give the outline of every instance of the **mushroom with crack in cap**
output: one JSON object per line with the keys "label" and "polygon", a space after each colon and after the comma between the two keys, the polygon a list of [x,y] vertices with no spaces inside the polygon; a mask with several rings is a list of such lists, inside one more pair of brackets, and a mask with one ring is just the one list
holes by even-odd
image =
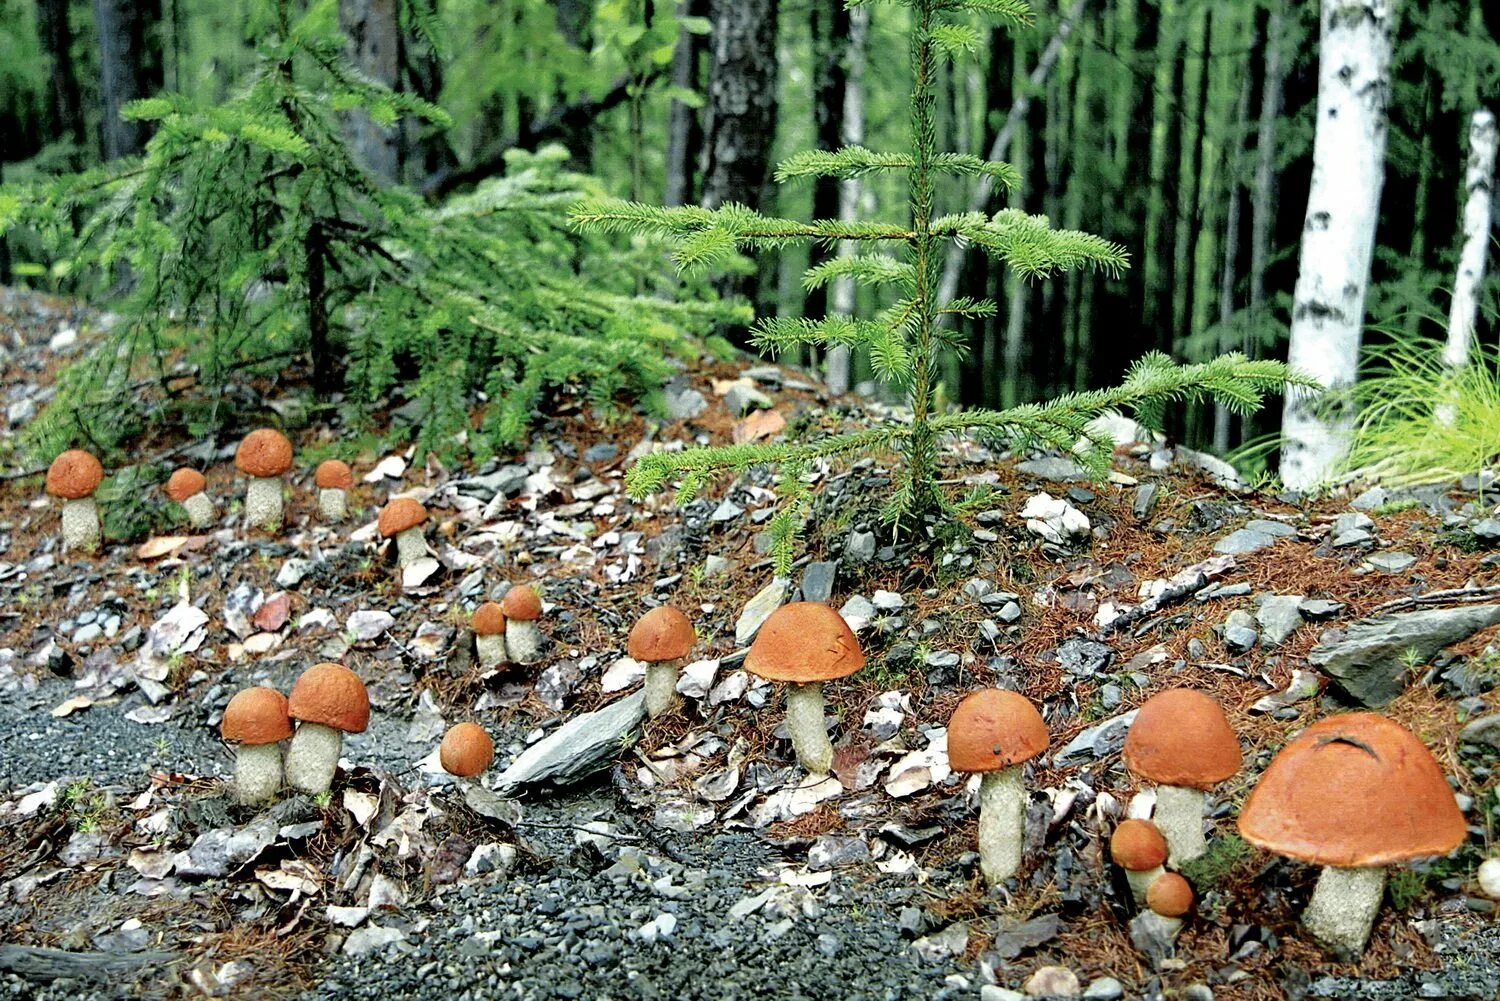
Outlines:
{"label": "mushroom with crack in cap", "polygon": [[1049,730],[1033,703],[1018,693],[1000,689],[985,689],[970,693],[956,707],[949,720],[947,731],[949,763],[955,771],[981,774],[978,841],[981,873],[990,887],[1012,877],[1021,865],[1025,840],[1026,794],[1024,782],[1024,764],[1046,751],[1049,743]]}
{"label": "mushroom with crack in cap", "polygon": [[1142,704],[1129,730],[1122,751],[1123,762],[1132,773],[1157,785],[1153,820],[1168,844],[1168,863],[1174,867],[1203,855],[1207,848],[1204,832],[1205,791],[1237,774],[1243,761],[1239,742],[1218,702],[1198,690],[1181,688],[1162,691]]}
{"label": "mushroom with crack in cap", "polygon": [[282,759],[279,743],[293,735],[288,699],[277,690],[262,685],[239,691],[227,705],[220,725],[222,740],[236,746],[234,780],[233,784],[237,800],[243,804],[256,804],[272,799],[280,789],[282,782]]}
{"label": "mushroom with crack in cap", "polygon": [[1381,714],[1361,712],[1331,716],[1311,725],[1281,749],[1266,768],[1241,811],[1238,828],[1246,841],[1264,850],[1324,867],[1302,919],[1309,932],[1336,956],[1353,959],[1364,951],[1384,892],[1387,866],[1417,858],[1447,856],[1465,840],[1465,822],[1441,767],[1424,744],[1408,730]]}
{"label": "mushroom with crack in cap", "polygon": [[206,492],[207,481],[201,472],[188,467],[180,467],[172,473],[165,486],[165,491],[169,498],[184,509],[193,528],[201,529],[211,526],[217,515],[216,507]]}
{"label": "mushroom with crack in cap", "polygon": [[1110,854],[1113,861],[1124,871],[1135,901],[1138,905],[1145,903],[1150,885],[1165,872],[1163,866],[1168,856],[1168,846],[1159,829],[1151,821],[1136,819],[1125,819],[1117,826],[1110,840]]}
{"label": "mushroom with crack in cap", "polygon": [[448,728],[441,741],[439,751],[440,764],[445,771],[459,779],[468,780],[478,776],[490,766],[494,758],[494,742],[483,727],[473,722],[462,722]]}
{"label": "mushroom with crack in cap", "polygon": [[314,484],[318,492],[318,506],[320,515],[324,520],[332,522],[342,521],[347,516],[347,492],[353,488],[354,481],[351,469],[346,463],[336,459],[328,459],[319,464],[314,473]]}
{"label": "mushroom with crack in cap", "polygon": [[291,442],[279,431],[267,427],[250,432],[241,442],[236,452],[235,462],[237,467],[250,478],[245,500],[245,524],[271,532],[279,530],[283,521],[282,476],[292,467],[293,453]]}
{"label": "mushroom with crack in cap", "polygon": [[841,615],[827,605],[814,602],[797,602],[778,607],[763,624],[743,661],[746,670],[768,680],[787,682],[786,725],[798,761],[811,774],[827,774],[831,769],[833,753],[824,718],[823,682],[850,676],[864,666],[864,656],[857,639]]}
{"label": "mushroom with crack in cap", "polygon": [[676,685],[681,664],[697,640],[693,626],[686,615],[678,609],[664,605],[649,610],[637,622],[628,635],[627,655],[646,666],[645,685],[645,700],[649,715],[654,718],[668,711],[676,700]]}
{"label": "mushroom with crack in cap", "polygon": [[425,556],[429,550],[422,532],[429,513],[421,503],[409,497],[398,497],[386,504],[380,511],[377,524],[378,533],[383,538],[396,538],[398,568],[404,570]]}
{"label": "mushroom with crack in cap", "polygon": [[506,620],[505,645],[510,661],[527,666],[541,659],[543,643],[538,621],[542,613],[541,599],[536,589],[529,585],[513,585],[501,599],[500,608]]}
{"label": "mushroom with crack in cap", "polygon": [[45,487],[47,493],[62,500],[61,524],[64,548],[93,552],[100,544],[100,522],[93,494],[103,480],[104,472],[100,461],[90,453],[80,449],[70,449],[59,454],[50,465],[46,476]]}
{"label": "mushroom with crack in cap", "polygon": [[508,660],[505,644],[507,621],[500,605],[492,601],[486,601],[477,608],[472,616],[471,625],[475,638],[477,664],[483,669],[495,668],[505,664]]}
{"label": "mushroom with crack in cap", "polygon": [[344,733],[360,733],[368,727],[370,708],[366,687],[353,671],[339,664],[319,663],[303,672],[294,683],[289,700],[289,713],[299,724],[287,752],[285,767],[287,783],[314,796],[328,792],[337,769]]}

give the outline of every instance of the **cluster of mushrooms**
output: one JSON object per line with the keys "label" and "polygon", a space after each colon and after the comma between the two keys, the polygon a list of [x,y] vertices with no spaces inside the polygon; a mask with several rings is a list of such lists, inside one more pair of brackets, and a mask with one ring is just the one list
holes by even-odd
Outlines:
{"label": "cluster of mushrooms", "polygon": [[[368,727],[370,708],[366,687],[356,673],[341,664],[319,663],[307,669],[295,680],[289,698],[271,687],[257,686],[240,691],[228,702],[220,726],[222,739],[237,747],[233,784],[236,797],[242,804],[253,805],[273,799],[285,785],[314,796],[328,793],[337,770],[344,733],[361,733]],[[280,744],[289,740],[284,757]]]}

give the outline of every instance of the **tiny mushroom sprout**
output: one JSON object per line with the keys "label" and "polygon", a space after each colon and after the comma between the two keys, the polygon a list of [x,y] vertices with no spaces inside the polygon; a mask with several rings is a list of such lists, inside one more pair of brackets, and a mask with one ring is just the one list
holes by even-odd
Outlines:
{"label": "tiny mushroom sprout", "polygon": [[94,492],[103,480],[104,472],[100,461],[86,450],[71,449],[61,453],[53,460],[46,475],[45,486],[47,492],[63,501],[61,518],[64,548],[92,551],[98,548],[100,540],[100,527],[97,507],[93,497]]}
{"label": "tiny mushroom sprout", "polygon": [[293,735],[287,698],[273,688],[258,686],[241,690],[228,702],[220,726],[222,739],[236,746],[234,785],[237,800],[243,804],[255,804],[274,798],[282,784],[282,762],[279,743]]}
{"label": "tiny mushroom sprout", "polygon": [[1136,903],[1140,904],[1146,901],[1149,889],[1164,872],[1163,866],[1168,854],[1167,842],[1153,822],[1137,819],[1126,819],[1117,826],[1110,840],[1110,853],[1113,860],[1124,872]]}
{"label": "tiny mushroom sprout", "polygon": [[949,720],[947,734],[950,765],[956,772],[981,773],[978,841],[981,871],[988,885],[994,886],[1013,876],[1020,866],[1025,840],[1026,794],[1024,784],[1024,764],[1044,752],[1050,740],[1047,726],[1033,704],[1021,694],[1001,689],[985,689],[968,694],[959,704]]}
{"label": "tiny mushroom sprout", "polygon": [[1203,831],[1205,791],[1239,773],[1243,756],[1235,734],[1217,701],[1195,689],[1172,689],[1158,693],[1141,706],[1124,742],[1122,757],[1129,771],[1157,786],[1153,820],[1168,844],[1170,865],[1176,866],[1204,855],[1207,847]]}
{"label": "tiny mushroom sprout", "polygon": [[480,667],[484,669],[494,668],[505,663],[507,659],[505,640],[507,621],[500,605],[491,601],[486,601],[477,608],[472,617],[472,629],[475,637],[477,660]]}
{"label": "tiny mushroom sprout", "polygon": [[538,623],[542,610],[541,600],[537,590],[529,585],[515,585],[510,588],[501,600],[500,608],[506,620],[505,637],[505,647],[510,660],[521,665],[533,664],[540,659],[542,651],[542,636]]}
{"label": "tiny mushroom sprout", "polygon": [[1240,812],[1239,831],[1246,841],[1264,850],[1324,867],[1302,918],[1306,929],[1336,956],[1355,957],[1363,952],[1384,892],[1387,866],[1416,858],[1446,856],[1461,844],[1466,834],[1465,821],[1439,764],[1418,738],[1396,722],[1373,712],[1333,715],[1310,726],[1281,749],[1268,766]]}
{"label": "tiny mushroom sprout", "polygon": [[253,431],[243,439],[237,450],[235,460],[236,466],[250,478],[245,500],[245,524],[275,532],[282,526],[283,517],[282,476],[292,467],[293,453],[291,442],[281,433],[273,429],[265,428]]}
{"label": "tiny mushroom sprout", "polygon": [[173,472],[166,483],[165,491],[170,499],[183,507],[193,528],[205,528],[212,524],[216,515],[215,505],[206,493],[206,480],[202,473],[192,468],[182,467]]}
{"label": "tiny mushroom sprout", "polygon": [[647,611],[629,632],[627,653],[631,658],[646,665],[645,688],[646,704],[649,715],[654,718],[668,711],[675,701],[678,673],[684,659],[696,641],[696,636],[691,622],[684,613],[670,606],[660,606]]}
{"label": "tiny mushroom sprout", "polygon": [[482,726],[472,722],[463,722],[450,727],[440,742],[439,755],[441,765],[447,773],[461,779],[470,779],[482,773],[494,760],[494,742]]}
{"label": "tiny mushroom sprout", "polygon": [[1150,910],[1160,918],[1170,933],[1174,935],[1179,931],[1186,916],[1191,912],[1194,901],[1194,893],[1188,881],[1178,873],[1168,872],[1157,877],[1147,890],[1146,903]]}
{"label": "tiny mushroom sprout", "polygon": [[425,507],[413,498],[399,497],[389,502],[380,510],[377,526],[379,535],[384,538],[396,538],[398,568],[404,570],[426,555],[427,547],[423,532],[428,513]]}
{"label": "tiny mushroom sprout", "polygon": [[814,602],[795,602],[776,609],[765,621],[751,646],[743,663],[746,670],[768,680],[788,682],[786,726],[799,763],[810,773],[826,774],[831,770],[833,753],[824,718],[823,683],[851,675],[864,666],[864,656],[855,636],[841,615],[829,606]]}
{"label": "tiny mushroom sprout", "polygon": [[314,796],[328,792],[338,765],[343,733],[362,733],[368,725],[370,708],[365,685],[354,672],[340,664],[320,663],[304,671],[294,683],[289,700],[289,715],[300,722],[288,750],[285,764],[287,783]]}
{"label": "tiny mushroom sprout", "polygon": [[347,491],[353,488],[353,476],[350,467],[345,463],[336,459],[329,459],[319,464],[315,471],[314,480],[318,493],[318,506],[320,514],[326,521],[335,522],[343,520],[347,513]]}

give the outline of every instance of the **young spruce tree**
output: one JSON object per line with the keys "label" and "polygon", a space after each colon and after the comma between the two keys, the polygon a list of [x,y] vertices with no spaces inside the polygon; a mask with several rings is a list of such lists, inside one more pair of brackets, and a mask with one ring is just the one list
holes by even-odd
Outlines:
{"label": "young spruce tree", "polygon": [[[917,535],[950,506],[937,477],[938,443],[945,435],[971,435],[998,446],[1043,445],[1070,452],[1096,476],[1106,476],[1114,443],[1089,425],[1106,411],[1129,408],[1144,425],[1156,427],[1170,402],[1211,397],[1240,414],[1260,407],[1264,395],[1296,380],[1283,364],[1231,354],[1203,364],[1179,367],[1160,353],[1141,358],[1117,388],[1068,395],[1003,411],[975,410],[941,413],[935,407],[940,351],[963,349],[944,318],[989,316],[996,308],[992,301],[963,296],[944,302],[937,297],[945,246],[951,242],[975,246],[1030,279],[1072,269],[1095,268],[1114,273],[1128,265],[1124,249],[1089,233],[1053,229],[1047,218],[1015,210],[938,216],[933,194],[938,176],[988,176],[1007,189],[1020,179],[1011,165],[938,149],[935,108],[938,61],[974,51],[986,36],[966,20],[969,14],[989,15],[1022,26],[1032,17],[1025,0],[887,0],[910,8],[911,118],[909,151],[884,153],[856,146],[795,154],[776,169],[778,183],[825,176],[844,180],[879,171],[902,171],[908,176],[910,213],[904,222],[797,221],[764,216],[738,203],[712,210],[696,207],[666,208],[616,200],[591,201],[574,208],[575,223],[587,228],[663,234],[675,242],[675,263],[684,272],[719,265],[740,249],[771,249],[797,242],[832,244],[845,239],[867,245],[868,251],[819,263],[805,274],[804,285],[814,289],[841,277],[896,290],[895,301],[872,319],[833,314],[824,319],[762,318],[753,330],[756,344],[773,352],[802,345],[865,349],[878,376],[907,392],[911,418],[809,440],[701,448],[643,456],[626,480],[633,495],[646,496],[679,479],[678,500],[692,499],[717,477],[764,465],[776,465],[783,506],[769,526],[779,573],[788,572],[808,497],[803,475],[813,463],[875,452],[900,453],[899,473],[884,514],[888,521]],[[848,0],[850,8],[876,0]]]}

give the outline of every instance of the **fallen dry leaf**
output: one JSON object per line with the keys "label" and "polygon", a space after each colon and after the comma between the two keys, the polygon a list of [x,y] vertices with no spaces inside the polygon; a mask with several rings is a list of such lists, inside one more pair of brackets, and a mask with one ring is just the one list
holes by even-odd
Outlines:
{"label": "fallen dry leaf", "polygon": [[774,410],[760,410],[753,413],[734,425],[731,434],[733,442],[737,444],[755,441],[772,437],[782,431],[786,427],[786,422],[779,412]]}
{"label": "fallen dry leaf", "polygon": [[254,625],[263,631],[274,633],[281,629],[290,616],[291,600],[287,592],[278,592],[265,600],[253,617]]}
{"label": "fallen dry leaf", "polygon": [[77,711],[87,708],[94,704],[92,699],[80,695],[67,699],[53,708],[50,713],[53,717],[58,718],[66,717]]}
{"label": "fallen dry leaf", "polygon": [[189,540],[189,536],[152,536],[137,549],[137,557],[143,560],[151,560],[173,555],[180,551]]}

